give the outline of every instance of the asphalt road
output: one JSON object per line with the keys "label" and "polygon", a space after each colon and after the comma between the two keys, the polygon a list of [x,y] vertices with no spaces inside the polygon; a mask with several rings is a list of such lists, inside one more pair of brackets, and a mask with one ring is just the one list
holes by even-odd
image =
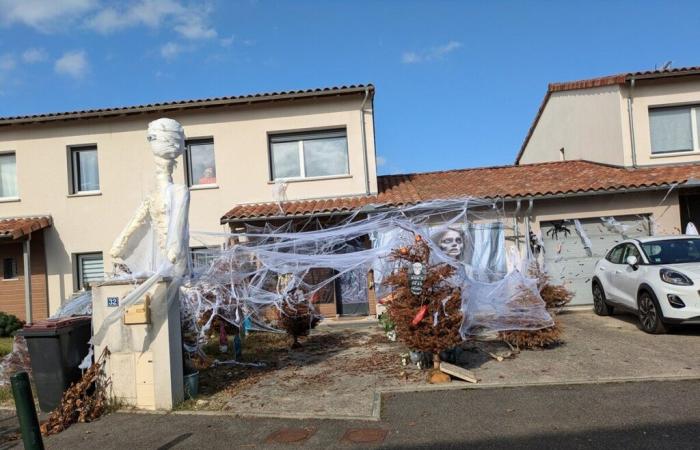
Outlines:
{"label": "asphalt road", "polygon": [[[467,448],[471,449],[616,448],[698,448],[700,444],[700,381],[663,381],[594,385],[560,386],[425,392],[387,395],[383,400],[382,422],[368,422],[260,419],[242,419],[228,416],[131,414],[116,413],[90,424],[79,424],[45,441],[47,448],[84,449],[107,449],[264,448],[288,448],[291,444],[278,444],[270,436],[279,431],[291,430],[277,437],[307,438],[292,445],[298,448],[352,448],[356,447],[411,448]],[[0,418],[0,430],[11,428],[12,420],[5,415]],[[352,439],[380,439],[375,444],[355,444]],[[376,432],[361,431],[368,428]]]}

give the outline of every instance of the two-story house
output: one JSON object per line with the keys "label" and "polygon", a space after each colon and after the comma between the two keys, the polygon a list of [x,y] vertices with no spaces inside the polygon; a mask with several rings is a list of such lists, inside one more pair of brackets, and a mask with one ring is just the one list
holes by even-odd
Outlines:
{"label": "two-story house", "polygon": [[182,124],[187,138],[185,155],[180,160],[174,181],[187,184],[191,190],[190,223],[194,261],[207,256],[205,248],[222,244],[222,239],[195,232],[226,231],[219,223],[220,215],[232,205],[280,200],[280,179],[285,181],[284,199],[311,199],[331,196],[345,198],[377,194],[373,111],[374,87],[370,85],[353,86],[182,101],[135,106],[0,118],[0,259],[4,271],[0,275],[0,309],[24,317],[31,306],[33,319],[44,317],[56,310],[70,295],[113,268],[109,253],[113,241],[154,184],[154,163],[146,137],[147,123],[161,117],[173,118]]}

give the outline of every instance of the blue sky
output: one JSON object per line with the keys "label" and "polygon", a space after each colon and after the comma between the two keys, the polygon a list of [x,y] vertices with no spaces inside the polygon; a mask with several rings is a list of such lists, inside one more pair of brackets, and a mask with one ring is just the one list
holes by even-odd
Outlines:
{"label": "blue sky", "polygon": [[149,103],[149,102],[372,82],[376,85],[376,137],[381,173],[398,173],[505,164],[512,163],[549,83],[653,68],[671,60],[674,67],[700,65],[697,40],[700,30],[700,5],[695,1],[590,1],[586,2],[544,1],[292,1],[248,0],[228,1],[144,0],[113,2],[94,0],[0,0],[0,116]]}

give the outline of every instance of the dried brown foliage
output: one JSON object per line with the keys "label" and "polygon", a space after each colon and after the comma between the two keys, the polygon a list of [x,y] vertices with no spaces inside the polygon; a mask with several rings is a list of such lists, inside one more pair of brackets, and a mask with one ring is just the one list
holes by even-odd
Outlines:
{"label": "dried brown foliage", "polygon": [[[385,279],[385,283],[393,288],[392,297],[387,306],[389,316],[394,323],[398,339],[411,349],[426,352],[438,353],[443,350],[451,348],[461,342],[459,331],[462,319],[461,308],[461,289],[452,285],[447,281],[454,273],[454,268],[447,264],[428,265],[430,250],[425,242],[417,238],[413,247],[394,250],[391,255],[392,259],[400,263],[400,267]],[[409,285],[410,263],[419,262],[425,264],[426,276],[421,294],[415,295],[411,293]],[[416,325],[412,323],[420,310],[425,304],[428,310],[422,320]],[[437,312],[437,325],[433,322]]]}
{"label": "dried brown foliage", "polygon": [[102,354],[94,364],[86,370],[81,379],[70,386],[64,393],[58,407],[50,413],[47,420],[40,425],[41,433],[45,436],[59,433],[68,428],[73,424],[79,422],[92,422],[104,414],[108,407],[107,388],[110,381],[106,378],[103,368],[105,359],[109,353],[106,347]]}
{"label": "dried brown foliage", "polygon": [[563,329],[556,319],[554,326],[538,330],[520,330],[506,331],[499,333],[499,337],[508,344],[519,349],[539,349],[551,347],[562,343]]}
{"label": "dried brown foliage", "polygon": [[537,283],[540,294],[546,305],[547,309],[558,308],[562,307],[570,302],[573,297],[573,293],[562,285],[551,284],[551,278],[546,272],[542,270],[539,264],[534,264],[530,269],[530,275],[537,279]]}
{"label": "dried brown foliage", "polygon": [[[530,275],[537,279],[537,286],[541,297],[544,302],[549,313],[555,321],[554,326],[537,330],[513,330],[500,332],[499,337],[504,341],[514,347],[521,349],[528,349],[547,348],[563,343],[563,329],[561,325],[556,319],[555,314],[556,310],[571,301],[573,293],[563,286],[552,284],[550,276],[542,270],[538,264],[534,264],[530,269]],[[535,297],[530,292],[524,288],[522,294],[516,297],[513,301],[522,303],[524,305],[531,304]]]}
{"label": "dried brown foliage", "polygon": [[298,338],[301,336],[307,336],[310,332],[319,322],[320,318],[312,306],[303,301],[296,303],[289,301],[284,301],[281,307],[277,312],[278,326],[286,331],[293,339],[292,347],[294,348],[299,346]]}

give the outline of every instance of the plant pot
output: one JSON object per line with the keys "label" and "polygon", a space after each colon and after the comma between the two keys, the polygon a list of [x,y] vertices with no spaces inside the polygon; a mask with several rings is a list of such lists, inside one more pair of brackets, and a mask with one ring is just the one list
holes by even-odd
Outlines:
{"label": "plant pot", "polygon": [[189,374],[184,374],[184,393],[185,399],[191,399],[195,398],[198,394],[199,380],[199,371],[194,372]]}

